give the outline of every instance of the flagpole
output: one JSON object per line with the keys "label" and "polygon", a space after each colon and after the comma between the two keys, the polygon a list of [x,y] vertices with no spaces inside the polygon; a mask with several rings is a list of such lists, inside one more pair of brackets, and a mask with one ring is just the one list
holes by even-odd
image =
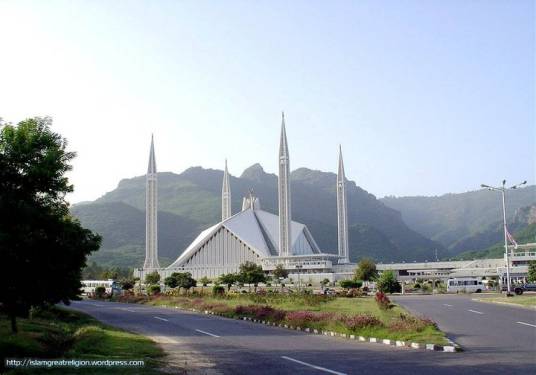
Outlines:
{"label": "flagpole", "polygon": [[[510,267],[508,247],[508,235],[506,219],[506,213],[505,194],[507,189],[516,189],[521,186],[526,184],[528,181],[523,181],[522,183],[506,188],[506,180],[502,180],[502,187],[495,187],[483,184],[480,186],[489,190],[497,191],[501,191],[502,195],[503,220],[504,233],[505,259],[506,266],[507,288],[507,295],[511,295]],[[502,279],[501,282],[502,285]]]}

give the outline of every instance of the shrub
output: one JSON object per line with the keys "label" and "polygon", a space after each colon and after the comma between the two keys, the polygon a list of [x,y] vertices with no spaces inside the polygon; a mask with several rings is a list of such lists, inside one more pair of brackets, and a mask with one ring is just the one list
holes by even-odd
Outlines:
{"label": "shrub", "polygon": [[391,304],[390,305],[390,300],[383,291],[378,291],[375,296],[375,300],[378,306],[381,310],[386,310],[390,308]]}
{"label": "shrub", "polygon": [[99,286],[95,288],[95,297],[101,299],[99,298],[104,298],[106,292],[105,287],[101,286]]}
{"label": "shrub", "polygon": [[[362,282],[358,282],[353,280],[341,280],[340,283],[339,283],[342,288],[346,289],[357,288],[363,285],[362,284]],[[361,285],[359,285],[360,283]]]}
{"label": "shrub", "polygon": [[212,290],[213,295],[220,295],[220,296],[224,294],[225,292],[225,288],[223,286],[219,285],[214,285],[212,289]]}
{"label": "shrub", "polygon": [[349,317],[344,317],[343,322],[347,327],[348,329],[355,330],[366,327],[378,327],[384,324],[377,318],[371,315],[365,314],[359,314],[361,315],[356,315]]}
{"label": "shrub", "polygon": [[263,305],[260,306],[256,305],[250,305],[246,306],[240,305],[235,307],[234,312],[239,316],[247,316],[258,319],[263,320],[268,320],[276,322],[283,320],[285,317],[285,311],[272,308],[271,306]]}
{"label": "shrub", "polygon": [[403,314],[400,314],[400,316],[389,324],[389,329],[393,331],[415,331],[420,332],[429,327],[436,327],[436,323],[428,318],[418,318]]}
{"label": "shrub", "polygon": [[319,323],[324,322],[326,323],[336,318],[336,314],[332,312],[317,313],[308,311],[293,311],[291,312],[287,312],[286,315],[285,320],[291,324],[295,326],[306,327],[311,325],[311,323]]}
{"label": "shrub", "polygon": [[161,290],[159,285],[150,285],[148,288],[148,294],[151,295],[156,295],[160,294]]}
{"label": "shrub", "polygon": [[365,294],[362,290],[357,288],[352,288],[354,289],[349,289],[346,293],[346,297],[351,297],[349,298],[356,297],[360,297],[364,295]]}
{"label": "shrub", "polygon": [[396,277],[393,271],[384,271],[380,277],[378,278],[377,285],[378,290],[387,293],[395,293],[401,291],[401,287],[400,283],[396,279]]}

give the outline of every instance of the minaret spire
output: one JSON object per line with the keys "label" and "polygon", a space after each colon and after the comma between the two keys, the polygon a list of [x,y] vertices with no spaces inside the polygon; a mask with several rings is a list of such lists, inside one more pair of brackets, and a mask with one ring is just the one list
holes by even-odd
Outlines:
{"label": "minaret spire", "polygon": [[146,176],[146,256],[144,264],[144,269],[155,269],[160,268],[158,260],[157,222],[157,174],[155,157],[153,136],[151,136],[151,142],[148,168]]}
{"label": "minaret spire", "polygon": [[229,181],[229,177],[227,165],[227,159],[225,159],[225,167],[222,185],[222,222],[231,216],[231,190]]}
{"label": "minaret spire", "polygon": [[291,255],[291,208],[290,185],[290,168],[288,147],[286,133],[284,111],[282,114],[282,120],[278,163],[279,167],[278,187],[279,213],[279,256],[287,256]]}
{"label": "minaret spire", "polygon": [[345,183],[345,174],[341,147],[339,144],[339,155],[337,179],[337,206],[338,228],[338,254],[340,258],[339,263],[349,263],[348,227],[347,205]]}

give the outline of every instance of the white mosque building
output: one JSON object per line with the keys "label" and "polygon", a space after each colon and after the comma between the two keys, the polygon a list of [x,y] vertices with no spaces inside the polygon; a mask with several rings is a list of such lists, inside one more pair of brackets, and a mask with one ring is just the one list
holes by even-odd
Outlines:
{"label": "white mosque building", "polygon": [[202,231],[198,236],[168,268],[159,268],[157,248],[157,187],[156,166],[153,140],[151,146],[147,176],[146,215],[146,258],[143,269],[135,270],[135,275],[141,277],[148,272],[158,271],[163,278],[174,272],[190,272],[194,278],[206,277],[215,278],[224,273],[237,272],[241,264],[248,261],[256,262],[268,273],[280,264],[292,274],[297,272],[307,280],[317,282],[325,278],[332,280],[349,277],[356,266],[349,262],[347,208],[344,169],[341,150],[339,150],[339,161],[337,179],[338,245],[338,254],[323,253],[306,225],[292,220],[291,211],[290,176],[290,161],[285,126],[284,113],[282,119],[279,153],[278,201],[279,216],[262,210],[260,200],[250,192],[248,196],[243,198],[242,210],[234,215],[231,211],[231,191],[226,160],[222,188],[222,218],[220,222]]}
{"label": "white mosque building", "polygon": [[[322,253],[307,226],[292,220],[291,210],[289,153],[283,115],[282,121],[279,154],[278,200],[279,216],[262,210],[260,200],[251,193],[243,199],[242,210],[234,215],[231,210],[231,191],[226,161],[222,185],[222,217],[220,222],[202,231],[197,237],[170,266],[161,269],[158,260],[157,223],[157,173],[153,138],[151,142],[148,171],[146,177],[146,257],[143,268],[134,269],[134,275],[143,279],[147,273],[157,271],[164,278],[175,272],[190,272],[195,279],[205,276],[215,278],[224,273],[238,272],[240,265],[247,261],[258,263],[268,273],[280,265],[289,271],[289,277],[309,283],[317,283],[326,278],[331,281],[351,278],[356,265],[349,262],[347,205],[344,166],[340,148],[336,185],[338,222],[338,254]],[[499,277],[504,280],[505,259],[479,259],[470,261],[450,261],[379,264],[378,271],[393,270],[400,280],[406,280],[427,277],[446,279],[450,277]],[[521,251],[513,252],[509,260],[510,274],[520,279],[526,278],[528,270],[528,262],[536,259],[536,243],[518,245]]]}

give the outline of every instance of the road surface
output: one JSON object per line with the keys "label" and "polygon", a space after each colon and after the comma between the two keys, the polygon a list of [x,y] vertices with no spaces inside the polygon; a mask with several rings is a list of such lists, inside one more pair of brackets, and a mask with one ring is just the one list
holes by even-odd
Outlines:
{"label": "road surface", "polygon": [[475,295],[457,295],[415,296],[408,295],[395,297],[395,301],[414,313],[428,317],[438,323],[440,329],[445,332],[452,339],[463,347],[467,354],[479,357],[491,357],[497,365],[506,364],[513,362],[522,365],[532,366],[532,373],[536,373],[536,310],[500,304],[485,303],[471,300]]}
{"label": "road surface", "polygon": [[[484,351],[474,354],[470,352],[458,353],[434,352],[386,346],[372,343],[362,343],[345,339],[309,334],[237,320],[170,309],[141,305],[94,301],[72,302],[71,308],[85,312],[106,323],[155,338],[171,356],[172,361],[186,366],[188,373],[213,374],[374,374],[432,374],[523,374],[534,373],[534,361],[501,358],[500,362],[495,359],[495,349],[488,354]],[[528,326],[524,329],[536,329]]]}

